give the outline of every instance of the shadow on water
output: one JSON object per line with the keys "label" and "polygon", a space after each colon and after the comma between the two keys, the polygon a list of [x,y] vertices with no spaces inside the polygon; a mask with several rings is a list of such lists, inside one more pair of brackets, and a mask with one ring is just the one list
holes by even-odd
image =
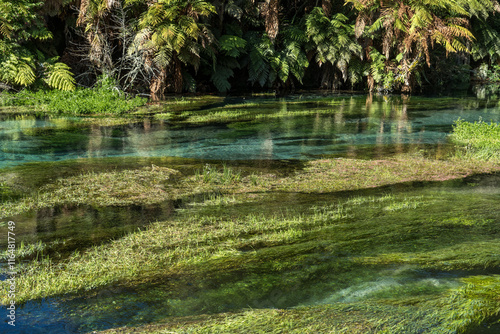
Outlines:
{"label": "shadow on water", "polygon": [[[153,222],[165,220],[173,214],[175,201],[168,201],[160,204],[148,205],[136,205],[120,207],[113,206],[101,207],[66,205],[46,208],[11,217],[6,217],[3,221],[16,221],[16,240],[20,246],[18,250],[18,259],[23,260],[32,259],[41,255],[56,259],[65,257],[75,250],[81,250],[94,245],[98,245],[145,227]],[[7,241],[2,239],[0,244],[2,249],[6,249]],[[36,245],[31,248],[27,245]]]}

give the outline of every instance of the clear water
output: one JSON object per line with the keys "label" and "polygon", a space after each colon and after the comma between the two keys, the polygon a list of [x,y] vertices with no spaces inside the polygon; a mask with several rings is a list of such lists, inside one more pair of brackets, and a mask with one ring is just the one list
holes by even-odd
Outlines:
{"label": "clear water", "polygon": [[[149,119],[133,120],[126,125],[112,126],[86,125],[74,118],[38,118],[34,116],[0,116],[0,169],[27,163],[110,157],[159,157],[166,156],[214,160],[305,160],[326,156],[379,157],[412,149],[445,146],[454,121],[460,118],[470,121],[500,121],[500,108],[497,104],[471,99],[462,100],[413,98],[409,101],[376,99],[361,97],[336,98],[294,97],[287,100],[258,100],[268,112],[288,112],[281,117],[194,125]],[[266,272],[266,268],[258,268],[230,277],[187,277],[135,287],[110,287],[85,296],[68,296],[28,302],[18,309],[18,325],[14,330],[4,322],[0,323],[0,330],[12,333],[79,333],[128,325],[137,325],[161,320],[167,317],[235,311],[245,308],[280,308],[341,302],[354,302],[371,298],[392,298],[402,293],[434,293],[458,286],[458,278],[472,274],[466,271],[448,272],[423,271],[412,267],[379,266],[354,270],[342,276],[342,283],[328,265],[334,266],[340,258],[357,254],[333,254],[320,252],[307,255],[296,271],[282,273]],[[82,207],[45,209],[15,218],[20,236],[32,242],[66,240],[65,246],[55,250],[62,252],[83,249],[104,239],[113,238],[169,216],[174,210],[172,202],[160,206],[127,208],[96,208]],[[415,216],[426,217],[430,214],[468,215],[478,209],[484,221],[495,221],[499,218],[500,182],[498,176],[490,176],[470,181],[396,190],[392,192],[397,199],[413,196],[428,202]],[[262,203],[257,209],[263,212],[288,208],[308,210],[312,206],[339,201],[358,196],[382,196],[387,190],[339,195],[314,195],[292,194]],[[382,210],[375,215],[373,222],[360,219],[359,229],[365,228],[363,224],[402,220],[400,215]],[[395,248],[426,242],[425,235],[420,239],[394,243]],[[496,229],[493,225],[478,233],[478,237],[488,239]],[[328,235],[316,235],[318,242],[329,242]],[[264,274],[268,284],[253,285]],[[465,230],[456,240],[468,238],[470,231]],[[304,280],[301,271],[310,270],[310,278]],[[229,106],[242,101],[229,101],[221,105]],[[94,231],[93,235],[84,234],[87,229]],[[293,116],[306,110],[308,115]],[[315,268],[318,262],[327,266]],[[251,290],[240,288],[251,285]]]}
{"label": "clear water", "polygon": [[[83,125],[76,119],[60,118],[40,119],[33,116],[0,116],[0,168],[31,162],[48,161],[83,158],[120,157],[151,157],[166,156],[190,158],[224,160],[286,159],[312,159],[324,156],[382,156],[389,153],[402,152],[413,146],[444,145],[454,123],[459,117],[468,121],[500,121],[500,107],[495,104],[489,105],[472,100],[459,101],[444,99],[435,107],[429,99],[417,98],[404,102],[397,100],[368,100],[362,96],[342,99],[336,98],[302,103],[300,99],[263,101],[262,107],[253,108],[254,113],[283,113],[282,117],[253,121],[247,121],[191,126],[148,119],[133,121],[126,125],[112,126]],[[232,102],[228,101],[224,107],[231,111]],[[208,114],[212,111],[208,109],[199,112]],[[294,116],[305,111],[308,115]]]}

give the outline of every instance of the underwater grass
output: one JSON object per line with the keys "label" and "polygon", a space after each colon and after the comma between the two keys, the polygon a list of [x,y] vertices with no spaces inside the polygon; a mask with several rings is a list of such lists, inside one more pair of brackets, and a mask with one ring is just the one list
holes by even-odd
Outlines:
{"label": "underwater grass", "polygon": [[[207,206],[200,207],[195,211],[187,211],[175,220],[153,224],[145,231],[136,232],[113,242],[93,248],[81,254],[76,253],[64,262],[56,263],[49,259],[39,262],[33,262],[18,278],[20,289],[17,293],[19,302],[56,295],[90,290],[116,283],[149,281],[159,276],[182,276],[217,277],[238,268],[263,266],[272,272],[279,273],[295,268],[302,260],[312,264],[320,260],[323,254],[344,254],[337,259],[333,258],[323,270],[348,271],[357,266],[373,266],[401,264],[431,269],[447,270],[488,268],[500,266],[500,259],[495,254],[500,245],[494,238],[495,223],[493,219],[483,219],[478,226],[446,225],[438,226],[434,223],[442,214],[440,210],[446,205],[452,206],[456,199],[436,203],[434,198],[426,198],[426,203],[432,202],[434,209],[430,210],[429,204],[409,209],[414,212],[412,219],[404,219],[408,212],[385,210],[389,206],[396,206],[423,200],[421,197],[407,198],[372,203],[363,211],[342,204],[315,206],[301,215],[294,213],[278,215],[249,214],[245,212],[229,211],[230,215],[209,215]],[[461,215],[466,215],[469,210],[469,206],[463,206]],[[478,207],[480,203],[472,201],[470,207]],[[378,223],[382,214],[385,222],[382,226]],[[387,243],[387,240],[397,240],[397,243]],[[493,217],[497,212],[489,212]]]}
{"label": "underwater grass", "polygon": [[[313,201],[307,205],[280,201],[280,211],[269,210],[269,199],[287,192],[310,194],[332,193],[340,191],[376,187],[410,181],[446,180],[476,173],[498,170],[498,165],[491,163],[479,164],[457,161],[436,161],[414,156],[400,156],[394,159],[370,161],[347,159],[320,160],[306,163],[304,169],[288,175],[253,173],[224,165],[204,164],[188,175],[169,168],[156,166],[99,173],[92,172],[60,179],[41,187],[36,195],[2,205],[3,215],[15,212],[62,203],[84,203],[95,206],[122,205],[141,202],[153,203],[167,199],[193,197],[193,205],[188,205],[169,221],[154,223],[146,229],[72,255],[61,262],[47,257],[23,265],[18,276],[18,304],[30,300],[75,293],[87,293],[115,285],[134,286],[168,278],[182,278],[197,282],[209,280],[215,284],[226,282],[221,291],[207,291],[213,300],[225,298],[243,303],[248,293],[255,298],[261,298],[275,288],[289,289],[300,282],[320,280],[318,293],[342,289],[352,283],[356,268],[371,268],[377,272],[391,266],[408,266],[417,270],[433,270],[442,271],[491,269],[500,266],[497,250],[500,246],[496,239],[498,210],[491,210],[492,204],[461,195],[442,200],[437,193],[397,196],[391,192],[376,196],[357,196],[330,203]],[[410,300],[416,305],[443,297],[450,289],[446,285],[437,292],[422,285],[398,297],[378,292],[370,296],[369,300],[398,305]],[[345,330],[360,321],[366,325],[365,329],[379,332],[402,325],[389,322],[365,323],[366,319],[351,319]],[[240,272],[264,271],[268,276],[268,286],[263,288],[260,280],[239,282]],[[469,324],[462,323],[457,326],[467,328],[484,318],[496,316],[489,305],[486,309],[471,314]],[[178,301],[177,309],[201,309],[200,301]],[[192,325],[191,332],[211,332],[206,328]],[[305,298],[313,290],[303,289],[296,297]],[[223,329],[229,324],[216,322],[208,326]],[[344,284],[325,279],[333,274]],[[455,209],[459,200],[467,204]],[[478,219],[475,213],[489,212]],[[438,314],[442,318],[449,314],[443,311]],[[280,278],[286,273],[290,273],[287,280]],[[456,326],[452,316],[449,326]],[[265,328],[256,323],[250,323],[257,328]],[[262,326],[272,326],[264,322]]]}

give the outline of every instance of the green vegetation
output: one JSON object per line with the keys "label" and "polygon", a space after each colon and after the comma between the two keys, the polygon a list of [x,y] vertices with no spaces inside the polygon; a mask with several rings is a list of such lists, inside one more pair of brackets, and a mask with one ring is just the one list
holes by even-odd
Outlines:
{"label": "green vegetation", "polygon": [[[41,244],[23,250],[29,259],[38,251],[38,259],[24,264],[19,270],[17,302],[75,293],[92,295],[111,286],[150,286],[159,310],[158,319],[210,312],[217,305],[232,304],[238,310],[253,307],[240,313],[206,317],[181,318],[158,326],[158,333],[172,331],[184,333],[225,332],[283,330],[348,330],[379,333],[410,329],[437,328],[432,333],[460,332],[498,315],[498,277],[467,274],[461,279],[420,276],[420,272],[444,272],[486,270],[499,267],[496,217],[499,213],[495,197],[472,195],[476,187],[466,187],[460,192],[443,196],[441,187],[400,192],[388,189],[365,195],[323,197],[320,193],[371,187],[411,180],[434,180],[436,174],[418,174],[424,170],[446,173],[438,178],[461,177],[467,173],[484,171],[465,165],[451,169],[460,162],[444,162],[438,166],[431,161],[405,156],[396,161],[363,161],[344,159],[309,163],[305,169],[288,176],[268,175],[228,166],[207,165],[178,170],[157,166],[111,172],[94,173],[62,178],[37,190],[31,197],[2,205],[14,211],[2,215],[25,212],[29,209],[67,203],[78,203],[96,206],[125,205],[132,203],[153,203],[175,198],[184,199],[186,206],[170,219],[151,224],[146,230],[129,234],[119,239],[76,252],[62,260],[41,255],[45,246]],[[273,303],[277,308],[300,302],[304,306],[286,310],[262,309],[272,291],[282,291]],[[420,166],[411,179],[410,174],[388,177],[405,166],[409,174],[418,161]],[[96,313],[106,315],[108,301],[104,300],[93,308]],[[383,176],[371,182],[364,171],[372,169]],[[166,282],[166,288],[155,288],[157,282]],[[148,333],[151,327],[137,329]],[[183,297],[195,292],[196,298]],[[347,178],[349,183],[335,184]],[[295,192],[282,192],[293,187]]]}
{"label": "green vegetation", "polygon": [[487,161],[500,161],[500,124],[491,122],[489,124],[482,121],[472,123],[462,120],[458,120],[455,124],[451,139],[456,143],[465,149],[460,153],[466,158],[470,158]]}
{"label": "green vegetation", "polygon": [[414,1],[410,2],[373,0],[317,1],[268,0],[261,3],[248,0],[214,1],[198,0],[160,0],[153,3],[143,0],[50,1],[22,0],[14,6],[10,1],[1,0],[0,5],[0,89],[17,91],[24,88],[34,90],[50,88],[71,91],[78,85],[91,87],[103,76],[113,78],[121,90],[130,94],[149,94],[152,100],[163,100],[168,93],[244,90],[273,90],[280,94],[301,87],[331,89],[354,89],[387,92],[394,91],[411,92],[428,89],[432,91],[457,82],[467,87],[472,69],[475,79],[484,80],[483,72],[497,73],[495,65],[500,55],[497,1]]}
{"label": "green vegetation", "polygon": [[22,0],[15,3],[9,1],[1,0],[0,6],[0,89],[16,87],[45,86],[66,91],[75,90],[75,81],[68,65],[58,61],[59,57],[56,51],[49,46],[54,36],[52,32],[48,29],[44,20],[39,11],[43,5],[43,1],[33,0]]}
{"label": "green vegetation", "polygon": [[112,115],[123,114],[144,105],[147,102],[145,98],[136,97],[132,98],[112,87],[102,85],[93,89],[81,88],[72,91],[50,90],[40,90],[35,92],[24,90],[16,94],[4,92],[0,94],[0,106],[33,106],[37,112],[45,112],[49,114],[82,115]]}

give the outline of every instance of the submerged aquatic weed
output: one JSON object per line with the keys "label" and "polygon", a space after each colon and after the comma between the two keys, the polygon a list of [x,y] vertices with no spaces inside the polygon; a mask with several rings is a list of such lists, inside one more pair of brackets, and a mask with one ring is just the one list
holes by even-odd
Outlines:
{"label": "submerged aquatic weed", "polygon": [[[384,211],[387,201],[376,202],[362,209],[357,205],[349,206],[341,203],[317,205],[299,213],[295,210],[278,214],[250,214],[246,211],[234,210],[229,214],[183,211],[174,219],[152,225],[144,231],[137,232],[79,254],[75,254],[63,263],[51,262],[32,262],[26,272],[18,276],[20,290],[17,294],[20,302],[30,299],[90,290],[119,282],[130,284],[149,281],[162,277],[189,275],[217,278],[231,272],[256,268],[279,275],[298,268],[297,277],[324,277],[334,274],[337,278],[342,272],[346,275],[354,269],[381,266],[404,265],[439,270],[490,268],[500,265],[500,259],[496,254],[500,242],[491,236],[491,230],[495,225],[493,220],[486,220],[479,226],[465,229],[461,226],[436,226],[436,222],[441,215],[443,208],[456,204],[457,200],[453,199],[434,201],[428,206],[414,208],[411,220],[404,211]],[[469,212],[469,206],[490,205],[464,196],[471,202],[458,208],[456,214]],[[404,203],[406,199],[400,198],[393,201]],[[497,214],[492,210],[487,215]],[[304,266],[299,263],[309,263]]]}
{"label": "submerged aquatic weed", "polygon": [[402,210],[415,209],[420,206],[425,205],[425,201],[423,200],[423,196],[417,196],[419,197],[409,198],[405,198],[402,202],[398,202],[392,203],[387,206],[384,207],[384,210],[391,211],[397,211]]}
{"label": "submerged aquatic weed", "polygon": [[448,311],[444,318],[444,327],[453,332],[460,333],[464,333],[486,321],[497,321],[500,317],[500,275],[492,275],[490,276],[473,276],[462,279],[466,286],[458,288],[452,293],[448,304],[443,305]]}

